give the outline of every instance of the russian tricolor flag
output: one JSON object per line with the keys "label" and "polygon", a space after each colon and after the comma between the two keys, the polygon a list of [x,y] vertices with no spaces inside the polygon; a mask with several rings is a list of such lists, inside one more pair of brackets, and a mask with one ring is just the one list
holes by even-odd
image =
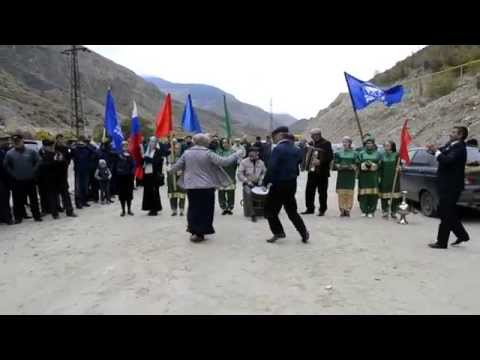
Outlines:
{"label": "russian tricolor flag", "polygon": [[133,107],[131,124],[131,128],[129,142],[129,150],[135,162],[136,166],[135,173],[135,177],[141,180],[143,177],[143,173],[142,160],[143,158],[141,145],[143,140],[140,130],[140,121],[138,117],[138,113],[136,103],[137,102],[133,101]]}

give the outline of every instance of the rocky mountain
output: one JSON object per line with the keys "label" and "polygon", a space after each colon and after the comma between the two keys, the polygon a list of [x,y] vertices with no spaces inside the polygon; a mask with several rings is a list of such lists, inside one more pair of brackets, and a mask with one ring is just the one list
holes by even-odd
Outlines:
{"label": "rocky mountain", "polygon": [[[379,143],[391,138],[398,143],[404,118],[410,119],[409,124],[414,144],[423,145],[427,142],[445,141],[452,125],[468,125],[472,137],[480,137],[480,61],[465,67],[431,76],[430,74],[480,59],[480,45],[436,45],[427,47],[398,63],[392,68],[375,76],[370,81],[376,85],[388,87],[402,83],[406,93],[402,102],[389,108],[380,103],[375,103],[358,112],[363,131],[371,133]],[[337,143],[346,135],[351,136],[356,144],[360,143],[359,133],[352,108],[350,97],[347,92],[339,95],[327,108],[323,109],[313,118],[301,120],[292,126],[294,132],[307,135],[310,128],[317,127],[322,129],[325,137]]]}
{"label": "rocky mountain", "polygon": [[[184,101],[188,94],[191,94],[194,105],[202,109],[213,112],[221,116],[224,115],[223,95],[225,94],[227,99],[227,105],[233,119],[244,125],[255,126],[268,130],[270,127],[270,114],[259,107],[239,101],[232,95],[227,93],[220,89],[213,86],[201,84],[184,84],[174,83],[155,77],[145,77],[146,80],[156,85],[163,93],[171,93],[173,98],[179,101]],[[289,114],[274,114],[274,126],[289,125],[294,123],[298,120]]]}
{"label": "rocky mountain", "polygon": [[[54,133],[71,129],[70,116],[69,73],[68,58],[60,53],[69,47],[60,45],[0,45],[0,130],[7,132],[17,129],[33,131],[44,130]],[[103,127],[104,107],[107,89],[110,85],[116,102],[116,107],[119,117],[124,125],[130,121],[133,98],[137,103],[139,115],[148,124],[152,124],[165,96],[158,88],[130,70],[94,52],[79,53],[79,67],[82,87],[84,111],[87,122],[87,133],[91,134],[94,130]],[[197,108],[197,114],[205,131],[222,133],[223,118],[217,114]],[[247,134],[253,135],[260,131],[253,126],[245,127],[234,121],[233,128],[235,135]],[[175,128],[180,131],[180,121],[184,106],[183,102],[174,101],[173,106]]]}

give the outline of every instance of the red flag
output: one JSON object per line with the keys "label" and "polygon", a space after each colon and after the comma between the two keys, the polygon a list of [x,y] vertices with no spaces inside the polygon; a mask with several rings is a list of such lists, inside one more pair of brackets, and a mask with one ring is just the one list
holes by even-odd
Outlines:
{"label": "red flag", "polygon": [[408,150],[408,148],[411,142],[411,137],[408,130],[408,119],[405,119],[405,121],[401,131],[400,147],[400,151],[399,153],[400,159],[404,161],[406,165],[410,165],[410,160]]}
{"label": "red flag", "polygon": [[158,114],[156,120],[156,124],[155,137],[160,138],[168,136],[172,130],[172,106],[171,95],[168,93],[163,103],[161,111]]}

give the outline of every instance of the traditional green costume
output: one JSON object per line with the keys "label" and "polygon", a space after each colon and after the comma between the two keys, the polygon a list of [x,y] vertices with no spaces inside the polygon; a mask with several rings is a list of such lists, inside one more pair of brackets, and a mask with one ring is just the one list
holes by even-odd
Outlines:
{"label": "traditional green costume", "polygon": [[347,150],[343,149],[335,153],[334,162],[334,167],[337,171],[337,176],[336,191],[338,195],[339,207],[343,217],[344,212],[348,212],[353,208],[353,200],[356,176],[357,160],[357,153],[352,149]]}
{"label": "traditional green costume", "polygon": [[[180,208],[181,213],[183,213],[185,206],[186,191],[178,185],[178,181],[182,173],[178,172],[176,173],[168,173],[167,178],[168,196],[170,200],[170,205],[174,215],[176,214],[177,208]],[[172,151],[168,158],[168,162],[173,165],[181,156],[182,150],[175,149],[178,151]]]}
{"label": "traditional green costume", "polygon": [[381,156],[376,149],[369,150],[365,148],[366,149],[360,151],[358,155],[357,163],[359,167],[359,172],[358,176],[359,184],[358,199],[362,213],[367,215],[375,213],[377,206],[379,191],[379,182],[378,175],[381,164]]}
{"label": "traditional green costume", "polygon": [[[219,199],[220,208],[225,211],[232,211],[234,207],[235,201],[236,177],[236,172],[239,163],[235,162],[231,165],[223,168],[232,180],[232,184],[226,187],[220,188],[218,193]],[[235,151],[231,149],[225,150],[221,149],[216,152],[223,157],[227,157],[235,153]]]}
{"label": "traditional green costume", "polygon": [[382,210],[385,216],[389,211],[389,200],[392,199],[392,214],[395,214],[397,212],[398,206],[401,202],[400,185],[400,180],[398,175],[395,186],[393,194],[392,195],[392,190],[396,169],[398,158],[399,157],[398,153],[394,152],[389,153],[385,152],[382,157],[382,165],[379,172],[380,183],[379,184],[379,193],[381,200]]}

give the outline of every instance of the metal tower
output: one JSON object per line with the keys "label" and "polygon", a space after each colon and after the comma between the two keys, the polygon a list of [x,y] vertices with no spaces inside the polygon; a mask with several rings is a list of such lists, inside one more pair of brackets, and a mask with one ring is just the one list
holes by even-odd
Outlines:
{"label": "metal tower", "polygon": [[80,76],[78,62],[78,51],[87,52],[92,52],[83,46],[71,45],[71,48],[63,51],[61,53],[70,57],[70,85],[71,119],[71,127],[75,129],[75,133],[77,138],[81,135],[85,136],[85,120],[83,110],[82,94],[81,93]]}
{"label": "metal tower", "polygon": [[270,104],[270,133],[274,130],[273,127],[273,100],[271,97]]}

